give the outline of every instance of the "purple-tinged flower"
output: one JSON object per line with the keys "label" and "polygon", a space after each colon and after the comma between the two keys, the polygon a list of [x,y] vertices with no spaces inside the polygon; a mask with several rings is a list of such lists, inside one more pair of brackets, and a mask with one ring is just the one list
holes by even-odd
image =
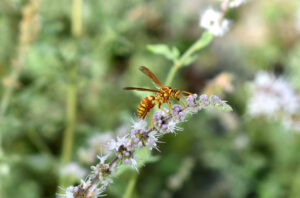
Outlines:
{"label": "purple-tinged flower", "polygon": [[101,156],[103,157],[98,156],[98,157],[100,161],[96,166],[91,166],[92,174],[97,177],[98,177],[99,183],[100,184],[106,186],[113,182],[113,181],[110,177],[110,176],[112,172],[112,167],[110,167],[108,163],[105,163],[106,159],[109,156],[105,155],[107,156]]}
{"label": "purple-tinged flower", "polygon": [[156,142],[158,141],[157,134],[157,132],[155,131],[150,132],[149,134],[144,130],[142,130],[132,129],[131,134],[132,144],[134,148],[141,148],[144,146],[148,147],[151,151],[154,148],[158,149],[157,146]]}
{"label": "purple-tinged flower", "polygon": [[210,103],[209,98],[207,94],[202,94],[201,96],[200,94],[199,100],[199,104],[201,108],[207,108],[208,107]]}
{"label": "purple-tinged flower", "polygon": [[192,94],[194,95],[189,95],[187,99],[186,98],[187,104],[187,110],[195,113],[199,111],[200,110],[199,105],[197,99],[198,95],[196,94]]}
{"label": "purple-tinged flower", "polygon": [[135,146],[133,143],[132,139],[126,136],[125,136],[121,138],[117,136],[117,140],[112,140],[109,144],[109,146],[110,150],[114,151],[117,157],[123,162],[127,164],[128,164],[130,161],[133,168],[136,168],[135,157],[133,151],[134,153]]}
{"label": "purple-tinged flower", "polygon": [[182,107],[178,105],[174,105],[171,111],[172,118],[180,122],[180,121],[184,121],[185,115],[183,109],[184,111],[183,107]]}
{"label": "purple-tinged flower", "polygon": [[218,110],[227,111],[232,111],[232,109],[226,102],[226,101],[221,100],[218,96],[212,95],[209,100],[210,100],[210,108],[214,108]]}
{"label": "purple-tinged flower", "polygon": [[153,117],[154,125],[155,129],[161,133],[169,133],[169,132],[173,133],[177,130],[182,130],[181,128],[177,127],[176,126],[177,123],[179,123],[179,121],[175,119],[174,120],[172,116],[169,116],[164,112],[162,110],[156,111]]}
{"label": "purple-tinged flower", "polygon": [[70,186],[65,190],[65,194],[56,194],[60,197],[69,198],[82,198],[80,197],[89,198],[94,198],[102,196],[105,196],[102,194],[106,188],[106,186],[102,186],[98,188],[98,184],[96,183],[92,184],[91,180],[89,178],[87,181],[81,180],[81,181],[80,185],[73,187],[75,186]]}

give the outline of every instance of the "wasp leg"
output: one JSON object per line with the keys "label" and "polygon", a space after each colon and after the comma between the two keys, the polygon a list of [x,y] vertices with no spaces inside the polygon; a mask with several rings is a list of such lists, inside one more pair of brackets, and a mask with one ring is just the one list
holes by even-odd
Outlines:
{"label": "wasp leg", "polygon": [[154,125],[154,121],[152,116],[149,110],[149,115],[151,119],[151,125],[153,129],[155,128]]}
{"label": "wasp leg", "polygon": [[172,114],[168,112],[163,109],[161,109],[162,111],[168,115],[170,115]]}
{"label": "wasp leg", "polygon": [[184,93],[185,93],[189,95],[193,95],[193,93],[185,91],[181,91]]}
{"label": "wasp leg", "polygon": [[181,98],[179,98],[181,103],[182,103],[182,104],[184,108],[185,109],[186,109],[186,105],[184,103]]}
{"label": "wasp leg", "polygon": [[171,101],[167,100],[167,103],[169,107],[171,113],[172,110],[172,107],[170,102]]}

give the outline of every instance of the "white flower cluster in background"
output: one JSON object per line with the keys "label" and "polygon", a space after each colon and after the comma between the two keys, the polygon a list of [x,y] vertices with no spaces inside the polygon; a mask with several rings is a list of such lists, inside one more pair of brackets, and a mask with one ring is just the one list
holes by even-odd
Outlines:
{"label": "white flower cluster in background", "polygon": [[227,11],[230,8],[238,7],[239,6],[245,2],[245,0],[223,0],[221,3],[221,11],[216,10],[211,8],[206,9],[204,12],[201,16],[199,25],[203,28],[205,29],[215,36],[220,37],[224,35],[228,32],[230,24],[230,22],[228,19],[224,18]]}
{"label": "white flower cluster in background", "polygon": [[72,177],[76,179],[80,179],[84,177],[85,176],[87,172],[84,168],[80,167],[80,165],[75,162],[70,162],[70,163],[65,165],[60,168],[60,175],[66,175],[70,177]]}
{"label": "white flower cluster in background", "polygon": [[201,17],[200,24],[200,26],[207,30],[215,36],[223,36],[229,29],[229,20],[225,19],[222,19],[222,13],[211,8],[210,8],[206,10]]}
{"label": "white flower cluster in background", "polygon": [[[91,167],[91,174],[77,186],[71,186],[66,189],[64,194],[58,194],[59,196],[69,198],[79,198],[83,197],[87,198],[103,196],[103,193],[108,185],[112,183],[112,176],[118,169],[119,165],[129,165],[138,171],[138,164],[139,160],[135,153],[138,149],[143,148],[151,150],[154,149],[158,150],[159,138],[168,133],[174,133],[177,131],[181,131],[184,129],[177,126],[178,124],[186,121],[187,116],[195,113],[203,109],[216,109],[226,111],[231,111],[232,109],[227,103],[216,96],[209,97],[205,94],[201,95],[200,97],[196,94],[190,96],[186,99],[187,107],[185,108],[175,104],[169,113],[167,109],[155,111],[153,118],[154,127],[148,127],[146,121],[140,119],[133,122],[130,134],[119,136],[117,138],[109,140],[107,145],[109,152],[103,156],[98,156],[99,161],[96,165]],[[110,162],[107,162],[109,158]]]}
{"label": "white flower cluster in background", "polygon": [[247,109],[248,114],[252,116],[266,116],[270,118],[282,118],[286,119],[291,117],[300,111],[300,103],[299,96],[288,82],[284,78],[280,77],[276,77],[272,74],[261,71],[263,72],[258,72],[252,84],[251,85],[252,93],[251,97],[248,102]]}
{"label": "white flower cluster in background", "polygon": [[103,154],[107,154],[109,151],[106,145],[105,144],[114,137],[112,132],[105,132],[103,133],[96,133],[90,136],[87,141],[88,146],[87,148],[83,147],[79,148],[78,153],[78,154],[80,161],[88,164],[92,163],[95,159],[97,155],[101,152]]}

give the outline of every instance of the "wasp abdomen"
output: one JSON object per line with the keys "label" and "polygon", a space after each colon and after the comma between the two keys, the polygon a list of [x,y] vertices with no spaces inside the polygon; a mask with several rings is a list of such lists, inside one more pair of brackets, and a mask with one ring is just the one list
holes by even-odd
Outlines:
{"label": "wasp abdomen", "polygon": [[154,96],[148,96],[144,98],[143,99],[140,103],[138,107],[137,112],[138,117],[144,119],[149,111],[153,108],[155,104],[152,102],[156,99],[155,98]]}

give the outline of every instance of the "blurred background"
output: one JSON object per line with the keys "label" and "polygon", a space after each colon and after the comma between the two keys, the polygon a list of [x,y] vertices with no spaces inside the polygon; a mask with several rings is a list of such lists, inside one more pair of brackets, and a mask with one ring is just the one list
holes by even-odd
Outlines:
{"label": "blurred background", "polygon": [[[141,65],[147,66],[164,82],[172,64],[170,61],[147,50],[149,44],[164,44],[177,47],[182,53],[202,35],[203,29],[199,27],[199,16],[209,7],[220,8],[220,0],[162,0],[158,1],[136,0],[119,1],[65,0],[0,0],[0,7],[0,118],[0,198],[18,198],[55,197],[59,186],[77,185],[90,171],[89,167],[97,162],[96,155],[106,152],[102,145],[110,139],[129,132],[132,118],[136,117],[136,108],[141,99],[140,93],[122,91],[123,86],[133,86],[154,88],[152,82],[137,69]],[[199,52],[195,61],[178,72],[171,86],[196,93],[215,94],[228,101],[235,111],[228,113],[202,111],[183,124],[184,132],[179,132],[176,136],[169,134],[162,138],[163,143],[159,145],[161,152],[153,151],[155,159],[136,174],[136,170],[128,170],[117,176],[107,192],[107,197],[115,198],[122,197],[131,176],[138,177],[131,198],[196,198],[200,197],[211,198],[223,197],[242,198],[261,197],[265,198],[286,197],[300,197],[300,136],[299,96],[300,86],[300,2],[296,0],[250,0],[239,7],[230,10],[225,16],[231,20],[230,30],[225,36],[215,38],[209,46]]]}

